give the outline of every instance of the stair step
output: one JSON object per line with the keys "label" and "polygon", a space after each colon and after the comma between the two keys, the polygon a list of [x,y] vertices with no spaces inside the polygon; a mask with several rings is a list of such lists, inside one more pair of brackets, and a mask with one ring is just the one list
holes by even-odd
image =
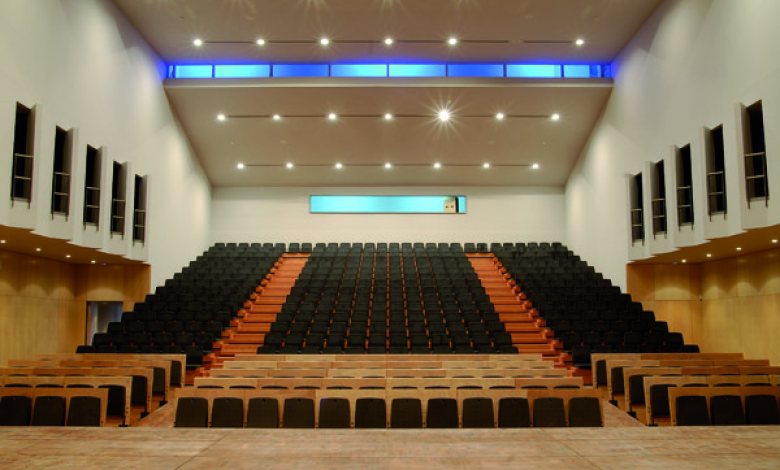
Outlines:
{"label": "stair step", "polygon": [[235,325],[236,331],[240,333],[266,333],[270,332],[271,323],[250,323],[240,322]]}
{"label": "stair step", "polygon": [[255,344],[256,346],[263,343],[265,334],[261,333],[231,332],[229,338],[229,344],[249,344],[247,343]]}
{"label": "stair step", "polygon": [[513,344],[534,343],[549,344],[547,336],[538,332],[536,333],[512,333],[511,336]]}
{"label": "stair step", "polygon": [[276,314],[264,313],[248,313],[243,317],[243,322],[252,323],[272,323],[276,321]]}

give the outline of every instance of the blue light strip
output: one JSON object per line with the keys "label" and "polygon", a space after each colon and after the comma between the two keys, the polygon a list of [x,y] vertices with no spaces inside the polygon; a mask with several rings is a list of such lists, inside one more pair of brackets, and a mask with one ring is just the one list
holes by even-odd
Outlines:
{"label": "blue light strip", "polygon": [[310,195],[310,213],[354,214],[466,214],[466,196],[462,195],[386,195],[382,196],[360,195]]}
{"label": "blue light strip", "polygon": [[204,65],[168,65],[168,78],[294,78],[313,77],[380,78],[469,77],[484,78],[587,79],[612,78],[611,66],[607,64],[521,64],[517,63],[497,64],[469,63],[446,64],[442,63],[421,63],[415,64],[403,63],[335,64],[319,63],[300,63],[296,64],[226,64]]}

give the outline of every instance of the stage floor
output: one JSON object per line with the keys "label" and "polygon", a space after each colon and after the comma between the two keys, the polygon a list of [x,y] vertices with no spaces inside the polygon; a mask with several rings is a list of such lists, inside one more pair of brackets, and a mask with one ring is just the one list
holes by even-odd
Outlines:
{"label": "stage floor", "polygon": [[450,469],[499,468],[503,470],[531,468],[624,469],[659,467],[669,469],[780,469],[780,426],[770,427],[647,428],[643,427],[623,427],[588,429],[396,430],[242,430],[151,428],[0,428],[0,469],[52,467],[87,469],[95,468],[184,469],[246,468],[313,469]]}

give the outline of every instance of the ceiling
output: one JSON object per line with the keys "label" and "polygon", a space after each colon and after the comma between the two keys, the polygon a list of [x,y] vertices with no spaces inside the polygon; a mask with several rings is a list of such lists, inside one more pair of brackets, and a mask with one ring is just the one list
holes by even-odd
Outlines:
{"label": "ceiling", "polygon": [[[326,186],[563,185],[611,91],[611,80],[450,79],[401,79],[276,78],[247,80],[166,80],[165,89],[213,186]],[[167,63],[421,62],[469,62],[608,63],[617,55],[661,0],[352,0],[114,0],[118,6]],[[453,119],[445,125],[434,118],[440,109],[452,111]],[[334,41],[326,48],[317,42],[324,35]],[[324,117],[332,111],[341,117],[332,123]],[[389,48],[381,41],[389,36],[397,41]],[[450,36],[462,41],[455,46],[445,44]],[[253,42],[260,36],[268,42],[262,48]],[[388,123],[380,118],[386,112],[396,116]],[[202,48],[193,46],[194,37],[204,40]],[[494,118],[498,111],[508,115],[502,122]],[[444,165],[439,171],[430,167],[436,160]],[[554,113],[561,114],[559,123],[548,119]],[[573,43],[578,37],[586,41],[581,48]],[[215,118],[220,112],[228,117],[223,123]],[[540,170],[530,170],[528,164],[540,163]],[[382,166],[386,161],[396,165],[389,171]],[[236,169],[238,161],[247,164],[246,170]],[[337,161],[345,165],[340,171],[332,167]],[[283,167],[287,161],[296,164],[292,170]],[[480,166],[486,161],[493,166],[486,171]],[[274,113],[283,116],[278,122],[270,118]]]}
{"label": "ceiling", "polygon": [[73,244],[66,240],[39,235],[29,230],[0,225],[0,250],[5,250],[32,256],[54,260],[72,264],[95,264],[99,265],[142,264],[140,261],[132,260],[119,255],[105,253],[93,248],[84,247]]}

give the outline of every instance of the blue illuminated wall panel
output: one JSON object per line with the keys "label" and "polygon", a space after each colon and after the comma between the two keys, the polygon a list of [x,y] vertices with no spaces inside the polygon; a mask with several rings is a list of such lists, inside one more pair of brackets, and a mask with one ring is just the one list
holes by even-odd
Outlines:
{"label": "blue illuminated wall panel", "polygon": [[368,214],[372,213],[385,214],[462,214],[466,213],[466,196],[444,195],[425,195],[403,196],[399,195],[385,196],[353,195],[310,195],[310,213],[353,213]]}
{"label": "blue illuminated wall panel", "polygon": [[446,64],[389,64],[389,77],[442,77],[446,76]]}
{"label": "blue illuminated wall panel", "polygon": [[507,64],[507,77],[514,78],[561,78],[561,65],[527,64]]}
{"label": "blue illuminated wall panel", "polygon": [[210,65],[179,65],[175,67],[174,73],[176,78],[212,78],[213,72],[213,67]]}
{"label": "blue illuminated wall panel", "polygon": [[388,72],[388,68],[387,64],[335,64],[331,66],[331,77],[387,77]]}
{"label": "blue illuminated wall panel", "polygon": [[214,78],[266,78],[270,76],[270,65],[264,64],[249,64],[245,65],[215,65]]}
{"label": "blue illuminated wall panel", "polygon": [[504,68],[503,64],[448,64],[448,76],[453,77],[498,77],[500,78],[504,76]]}
{"label": "blue illuminated wall panel", "polygon": [[326,64],[281,64],[277,65],[273,65],[273,77],[325,77],[329,76],[329,66]]}

